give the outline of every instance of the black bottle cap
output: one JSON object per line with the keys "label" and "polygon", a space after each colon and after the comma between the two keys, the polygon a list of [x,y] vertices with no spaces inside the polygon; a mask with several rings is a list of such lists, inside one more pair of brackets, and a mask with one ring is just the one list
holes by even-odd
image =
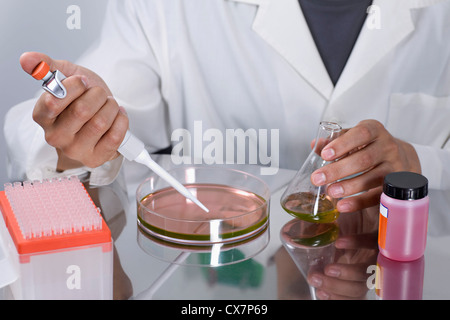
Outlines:
{"label": "black bottle cap", "polygon": [[384,182],[383,191],[386,195],[392,198],[402,200],[415,200],[423,198],[428,195],[428,182],[427,178],[420,174],[409,172],[404,171],[402,172],[394,172],[389,174],[385,176]]}

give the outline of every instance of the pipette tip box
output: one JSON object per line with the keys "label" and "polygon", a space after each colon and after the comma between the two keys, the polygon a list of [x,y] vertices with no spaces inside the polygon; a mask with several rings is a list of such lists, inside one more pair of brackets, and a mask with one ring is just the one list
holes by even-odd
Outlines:
{"label": "pipette tip box", "polygon": [[111,233],[95,204],[77,177],[65,177],[48,180],[18,182],[5,184],[5,190],[0,192],[0,209],[12,243],[11,247],[15,251],[11,253],[20,278],[11,285],[12,298],[19,299],[112,299],[112,291],[113,255]]}

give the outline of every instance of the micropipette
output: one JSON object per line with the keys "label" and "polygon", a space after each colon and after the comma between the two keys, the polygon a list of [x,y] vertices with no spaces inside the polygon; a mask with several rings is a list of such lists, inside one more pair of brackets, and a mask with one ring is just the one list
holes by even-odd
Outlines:
{"label": "micropipette", "polygon": [[[210,212],[188,189],[154,161],[150,156],[145,147],[144,143],[127,130],[125,137],[118,150],[127,160],[141,163],[149,168],[185,197],[193,202],[205,211]],[[45,61],[41,61],[34,69],[31,75],[37,80],[43,80],[42,88],[57,98],[63,99],[68,94],[62,82],[66,77],[58,70],[51,72],[49,66]]]}

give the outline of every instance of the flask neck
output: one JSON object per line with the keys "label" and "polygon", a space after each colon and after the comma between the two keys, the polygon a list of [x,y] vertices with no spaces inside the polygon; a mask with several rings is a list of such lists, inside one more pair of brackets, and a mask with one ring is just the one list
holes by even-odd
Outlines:
{"label": "flask neck", "polygon": [[315,141],[315,144],[313,148],[314,152],[318,155],[320,155],[323,148],[328,144],[339,136],[342,132],[342,128],[338,123],[322,121],[319,126]]}

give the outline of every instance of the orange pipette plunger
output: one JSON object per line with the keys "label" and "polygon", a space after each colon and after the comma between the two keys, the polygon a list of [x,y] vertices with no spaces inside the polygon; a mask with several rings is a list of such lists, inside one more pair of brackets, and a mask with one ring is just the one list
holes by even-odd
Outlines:
{"label": "orange pipette plunger", "polygon": [[56,97],[61,99],[66,97],[67,92],[62,82],[66,78],[61,72],[57,70],[53,72],[50,69],[49,65],[45,61],[41,61],[34,69],[30,75],[37,80],[42,80],[43,82],[42,86],[44,90],[50,93]]}
{"label": "orange pipette plunger", "polygon": [[34,69],[32,72],[31,76],[37,80],[41,80],[45,78],[48,74],[50,72],[50,68],[48,64],[44,61],[41,61]]}

